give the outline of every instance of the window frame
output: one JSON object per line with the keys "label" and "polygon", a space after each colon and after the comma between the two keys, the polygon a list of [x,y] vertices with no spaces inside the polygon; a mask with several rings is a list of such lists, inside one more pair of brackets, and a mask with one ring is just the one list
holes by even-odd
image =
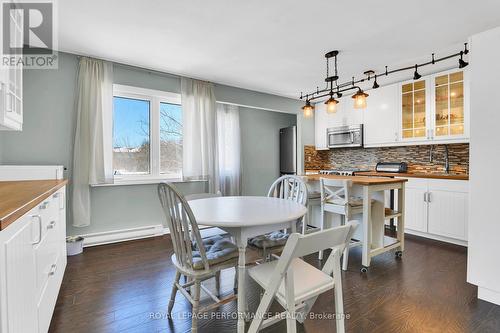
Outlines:
{"label": "window frame", "polygon": [[[178,178],[166,177],[160,173],[160,103],[164,103],[182,105],[181,100],[181,95],[177,93],[163,91],[118,84],[113,84],[113,97],[119,97],[149,101],[150,105],[150,162],[150,174],[139,174],[114,175],[114,183],[122,183],[142,181],[165,180],[174,181],[183,180],[182,171]],[[114,118],[112,122],[114,128]],[[112,131],[111,137],[114,135]]]}

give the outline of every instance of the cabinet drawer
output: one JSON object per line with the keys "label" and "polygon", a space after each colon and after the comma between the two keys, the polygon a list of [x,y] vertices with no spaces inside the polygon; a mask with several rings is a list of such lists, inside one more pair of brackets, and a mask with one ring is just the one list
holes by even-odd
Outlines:
{"label": "cabinet drawer", "polygon": [[40,243],[35,246],[36,278],[36,283],[37,291],[36,295],[40,295],[40,293],[44,287],[52,273],[53,267],[52,267],[62,252],[60,244],[63,242],[59,231],[60,227],[58,221],[52,221],[45,230],[45,234]]}
{"label": "cabinet drawer", "polygon": [[43,240],[46,236],[49,230],[53,229],[53,225],[59,220],[59,199],[54,200],[51,196],[42,202],[38,207],[38,214],[40,215],[41,221],[40,239]]}
{"label": "cabinet drawer", "polygon": [[57,299],[58,293],[62,282],[64,271],[64,264],[61,259],[62,259],[60,255],[51,265],[53,267],[50,274],[43,288],[37,305],[38,325],[40,333],[44,333],[48,332],[51,320]]}

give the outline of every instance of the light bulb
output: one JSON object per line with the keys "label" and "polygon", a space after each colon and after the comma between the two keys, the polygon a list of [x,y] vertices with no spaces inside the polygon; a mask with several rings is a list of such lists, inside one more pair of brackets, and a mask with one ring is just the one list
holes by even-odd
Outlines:
{"label": "light bulb", "polygon": [[336,113],[336,106],[338,103],[338,101],[334,99],[332,95],[330,97],[325,103],[327,107],[326,111],[330,114]]}
{"label": "light bulb", "polygon": [[313,112],[312,108],[306,108],[303,110],[303,114],[304,118],[311,118],[313,116]]}
{"label": "light bulb", "polygon": [[367,105],[366,97],[368,97],[368,94],[364,93],[360,88],[357,93],[352,96],[352,97],[354,100],[354,108],[357,109],[364,109],[368,106]]}

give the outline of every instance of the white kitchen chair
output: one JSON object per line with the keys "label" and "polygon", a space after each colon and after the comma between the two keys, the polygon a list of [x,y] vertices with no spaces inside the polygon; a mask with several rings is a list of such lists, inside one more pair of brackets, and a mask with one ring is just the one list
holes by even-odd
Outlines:
{"label": "white kitchen chair", "polygon": [[[308,191],[305,182],[299,177],[292,175],[284,175],[273,182],[268,192],[268,197],[274,197],[294,201],[307,207]],[[265,235],[262,235],[249,239],[248,244],[259,251],[264,259],[268,258],[269,255],[273,253],[281,252],[288,238],[288,233],[281,231],[276,231]],[[304,234],[306,221],[302,218],[302,228]]]}
{"label": "white kitchen chair", "polygon": [[[183,196],[171,183],[160,183],[158,187],[158,195],[167,219],[167,224],[169,228],[174,250],[172,261],[176,268],[176,276],[172,288],[168,309],[169,316],[174,304],[177,291],[182,293],[192,305],[192,327],[191,332],[197,332],[197,319],[199,313],[211,310],[236,298],[236,294],[219,300],[220,292],[220,271],[229,268],[236,269],[238,262],[238,249],[229,239],[220,237],[202,239],[194,216],[188,203]],[[215,302],[202,309],[199,308],[200,302],[200,292],[202,288]],[[216,296],[206,288],[201,282],[216,276]],[[187,283],[179,284],[181,274],[187,277]]]}
{"label": "white kitchen chair", "polygon": [[[340,256],[358,226],[358,222],[354,221],[345,225],[306,235],[295,233],[291,234],[279,259],[261,264],[249,269],[248,273],[265,291],[249,329],[248,333],[254,333],[277,322],[286,317],[287,325],[287,333],[296,333],[296,320],[302,323],[319,295],[334,288],[335,313],[337,333],[345,332],[341,273],[340,264]],[[302,260],[300,257],[329,248],[333,248],[322,270],[318,269]],[[285,308],[285,312],[266,319],[264,319],[274,298]]]}
{"label": "white kitchen chair", "polygon": [[[363,198],[352,196],[352,180],[320,178],[321,207],[320,228],[322,231],[324,228],[325,213],[332,213],[340,215],[341,219],[341,225],[344,225],[346,220],[350,220],[354,214],[361,214],[363,210]],[[356,241],[352,240],[344,250],[343,257],[342,269],[347,271],[349,251],[351,247],[359,246],[363,243],[357,240]],[[318,257],[321,261],[323,258],[323,252],[321,250]]]}

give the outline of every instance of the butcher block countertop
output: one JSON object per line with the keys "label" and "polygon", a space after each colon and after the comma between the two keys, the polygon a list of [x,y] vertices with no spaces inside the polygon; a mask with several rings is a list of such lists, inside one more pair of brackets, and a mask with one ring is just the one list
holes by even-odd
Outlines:
{"label": "butcher block countertop", "polygon": [[360,172],[356,172],[356,175],[361,176],[368,176],[387,177],[422,178],[438,179],[459,180],[469,180],[469,176],[462,174],[448,174],[442,173],[444,174],[420,173],[392,173],[388,172],[366,171],[362,171]]}
{"label": "butcher block countertop", "polygon": [[310,175],[302,176],[311,181],[318,181],[322,178],[335,179],[342,179],[351,180],[353,184],[366,186],[375,185],[381,185],[399,183],[406,182],[408,179],[400,179],[385,177],[377,177],[355,176],[349,176],[331,175],[327,175],[314,174]]}
{"label": "butcher block countertop", "polygon": [[4,230],[8,226],[41,202],[59,189],[67,184],[67,180],[31,180],[29,181],[0,181],[0,230]]}

